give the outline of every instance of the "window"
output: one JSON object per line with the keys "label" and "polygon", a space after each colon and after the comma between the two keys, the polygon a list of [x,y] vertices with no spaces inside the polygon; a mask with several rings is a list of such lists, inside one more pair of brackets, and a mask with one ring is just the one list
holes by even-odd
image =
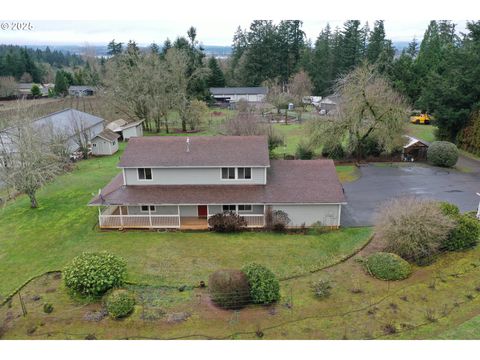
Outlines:
{"label": "window", "polygon": [[222,179],[235,179],[235,168],[222,168]]}
{"label": "window", "polygon": [[142,205],[141,207],[141,211],[144,212],[149,212],[149,208],[150,208],[150,212],[155,212],[155,210],[156,210],[154,205]]}
{"label": "window", "polygon": [[117,144],[116,143],[116,141],[113,141],[113,145]]}
{"label": "window", "polygon": [[233,211],[236,211],[236,206],[234,205],[224,205],[222,206],[223,212]]}
{"label": "window", "polygon": [[251,168],[238,168],[238,179],[251,179]]}
{"label": "window", "polygon": [[92,146],[95,147],[96,147],[96,143],[93,143]]}
{"label": "window", "polygon": [[238,205],[238,210],[240,211],[247,212],[251,212],[252,210],[252,205]]}
{"label": "window", "polygon": [[151,168],[138,168],[138,179],[141,180],[152,180],[152,173]]}

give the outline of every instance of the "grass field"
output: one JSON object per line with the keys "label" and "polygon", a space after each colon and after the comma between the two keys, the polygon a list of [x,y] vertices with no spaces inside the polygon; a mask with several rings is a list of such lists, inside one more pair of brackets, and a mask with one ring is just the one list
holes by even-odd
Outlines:
{"label": "grass field", "polygon": [[431,142],[435,141],[435,137],[434,132],[436,129],[436,127],[432,125],[428,125],[414,124],[409,123],[407,126],[407,133],[412,136],[426,141]]}

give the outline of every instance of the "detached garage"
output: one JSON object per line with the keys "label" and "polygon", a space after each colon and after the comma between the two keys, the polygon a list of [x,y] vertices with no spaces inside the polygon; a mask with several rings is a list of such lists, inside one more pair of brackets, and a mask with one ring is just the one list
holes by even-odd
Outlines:
{"label": "detached garage", "polygon": [[112,155],[118,151],[118,138],[121,136],[114,132],[109,129],[105,129],[92,140],[92,154],[96,156],[108,155]]}

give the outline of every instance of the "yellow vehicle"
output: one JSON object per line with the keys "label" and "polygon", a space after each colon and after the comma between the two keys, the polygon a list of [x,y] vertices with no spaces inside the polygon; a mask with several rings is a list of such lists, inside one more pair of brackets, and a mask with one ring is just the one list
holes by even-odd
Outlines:
{"label": "yellow vehicle", "polygon": [[431,116],[426,113],[414,113],[410,118],[410,123],[417,124],[422,124],[426,125],[430,124],[431,120],[432,120]]}

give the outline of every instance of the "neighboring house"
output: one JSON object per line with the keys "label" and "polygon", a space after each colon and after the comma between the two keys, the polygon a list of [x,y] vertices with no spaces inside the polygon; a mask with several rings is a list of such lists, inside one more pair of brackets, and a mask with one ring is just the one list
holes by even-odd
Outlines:
{"label": "neighboring house", "polygon": [[332,160],[269,160],[267,137],[261,136],[201,136],[189,138],[179,137],[147,137],[131,138],[118,166],[122,170],[88,205],[99,207],[99,228],[208,228],[207,220],[210,216],[227,211],[233,211],[245,218],[249,227],[264,227],[267,210],[284,210],[290,217],[292,227],[309,226],[319,221],[325,226],[340,227],[341,206],[346,201]]}
{"label": "neighboring house", "polygon": [[71,85],[73,86],[69,86],[68,91],[69,95],[74,96],[80,97],[83,96],[93,96],[95,93],[95,88],[91,86],[77,86]]}
{"label": "neighboring house", "polygon": [[92,154],[97,156],[106,155],[112,155],[118,151],[118,138],[121,136],[107,128],[100,133],[92,139]]}
{"label": "neighboring house", "polygon": [[31,90],[33,85],[37,85],[39,87],[41,94],[41,96],[48,96],[48,86],[45,86],[41,84],[31,83],[18,83],[17,86],[17,92],[19,97],[28,97],[32,95]]}
{"label": "neighboring house", "polygon": [[429,143],[425,141],[406,135],[405,136],[407,143],[403,146],[402,157],[404,161],[423,161],[427,160],[427,152],[429,145]]}
{"label": "neighboring house", "polygon": [[331,95],[324,98],[323,98],[319,101],[318,106],[322,115],[330,114],[331,115],[335,113],[337,109],[338,104],[340,100],[339,96],[337,95]]}
{"label": "neighboring house", "polygon": [[244,100],[250,102],[260,102],[264,100],[266,96],[268,89],[265,87],[229,87],[225,88],[210,88],[210,92],[217,103],[234,103],[240,100]]}
{"label": "neighboring house", "polygon": [[[39,135],[48,140],[52,135],[65,137],[68,149],[72,153],[79,149],[78,140],[78,134],[84,134],[89,142],[104,130],[104,119],[75,109],[65,109],[37,119],[33,121],[33,125],[38,131]],[[0,140],[6,148],[11,147],[10,151],[15,152],[14,146],[11,142],[11,138],[15,136],[15,128],[8,128],[0,132]]]}
{"label": "neighboring house", "polygon": [[143,120],[138,121],[129,123],[123,119],[119,119],[109,123],[106,127],[114,132],[119,133],[121,140],[127,140],[132,137],[139,137],[143,136]]}

